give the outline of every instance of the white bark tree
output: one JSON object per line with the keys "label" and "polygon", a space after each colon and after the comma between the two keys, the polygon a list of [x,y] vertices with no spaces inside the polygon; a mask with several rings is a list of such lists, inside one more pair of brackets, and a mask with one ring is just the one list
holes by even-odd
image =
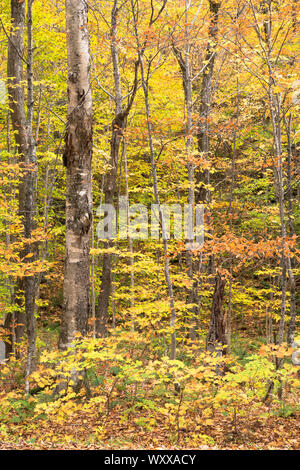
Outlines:
{"label": "white bark tree", "polygon": [[68,118],[65,141],[64,163],[67,170],[66,205],[66,246],[64,284],[64,307],[59,342],[59,348],[65,349],[71,346],[76,333],[80,332],[83,336],[86,332],[89,312],[89,278],[90,262],[89,258],[92,217],[91,164],[92,156],[92,100],[90,80],[90,62],[87,1],[82,0],[66,0],[66,22],[68,69]]}

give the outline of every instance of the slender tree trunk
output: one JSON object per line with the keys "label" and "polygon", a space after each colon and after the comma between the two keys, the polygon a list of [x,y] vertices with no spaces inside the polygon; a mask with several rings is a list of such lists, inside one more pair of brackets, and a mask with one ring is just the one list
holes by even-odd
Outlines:
{"label": "slender tree trunk", "polygon": [[[132,309],[135,304],[134,289],[135,285],[134,272],[133,267],[134,269],[134,258],[133,241],[129,232],[128,237],[128,244],[131,256],[129,261],[131,270],[130,271],[130,286],[131,290],[130,299],[130,305]],[[127,226],[128,228],[130,223],[129,202],[129,188],[128,167],[127,152],[125,139],[123,142],[124,164],[125,181],[126,197],[126,220]],[[132,322],[132,328],[134,331],[134,322]]]}
{"label": "slender tree trunk", "polygon": [[[32,130],[33,114],[33,65],[32,6],[33,0],[28,0],[27,11],[27,61],[23,58],[24,48],[25,8],[25,2],[11,0],[11,11],[12,27],[9,39],[7,68],[8,86],[12,122],[15,133],[15,139],[20,161],[22,163],[24,173],[19,188],[19,213],[24,226],[24,236],[30,240],[33,227],[35,206],[34,197],[34,190],[36,177],[35,160],[35,143]],[[18,344],[25,333],[25,322],[28,338],[28,351],[26,375],[31,374],[35,345],[34,313],[35,305],[35,276],[28,274],[17,284],[15,299],[20,308],[15,315],[16,326],[7,318],[8,324],[12,323],[12,328],[16,328],[13,336]],[[29,264],[33,261],[35,248],[29,241],[20,256],[25,258],[25,262]],[[27,117],[25,111],[24,91],[22,83],[23,75],[23,61],[27,67]],[[21,301],[22,290],[25,294],[25,315],[22,311]],[[6,350],[8,354],[13,346],[9,346]],[[18,347],[15,348],[18,356]]]}
{"label": "slender tree trunk", "polygon": [[[221,1],[209,0],[209,5],[211,17],[208,34],[208,43],[206,51],[205,61],[209,65],[204,69],[202,77],[199,112],[199,118],[197,134],[198,146],[198,153],[207,161],[209,161],[210,143],[210,130],[209,119],[211,111],[212,91],[212,81],[214,70],[216,54],[218,33],[219,10],[221,6]],[[208,212],[206,219],[206,224],[209,232],[210,221],[209,212],[209,208],[211,200],[211,192],[209,188],[210,182],[210,173],[209,169],[201,170],[201,168],[195,168],[195,175],[196,188],[195,198],[196,204],[201,203],[206,203]],[[214,255],[208,256],[208,274],[214,273]]]}
{"label": "slender tree trunk", "polygon": [[[281,232],[281,308],[278,334],[275,341],[279,345],[283,344],[284,339],[286,316],[287,276],[287,258],[285,252],[287,235],[285,221],[285,202],[283,172],[282,145],[281,124],[282,118],[281,114],[282,108],[280,93],[276,93],[276,74],[274,68],[277,65],[272,56],[274,43],[272,35],[273,23],[273,9],[272,0],[267,0],[261,3],[261,10],[264,15],[263,27],[264,31],[262,35],[257,18],[255,8],[251,0],[250,1],[251,7],[255,23],[254,28],[257,35],[264,60],[267,66],[267,71],[268,83],[267,87],[268,95],[268,103],[270,112],[273,136],[274,154],[273,173],[274,171],[274,183],[279,209]],[[274,387],[274,382],[271,380],[264,400],[268,399]],[[281,369],[283,362],[282,358],[276,357],[275,361],[276,369]],[[281,385],[278,390],[278,396],[281,400],[282,392]]]}
{"label": "slender tree trunk", "polygon": [[[15,343],[15,328],[12,326],[15,322],[15,316],[14,311],[5,315],[4,316],[4,320],[5,336],[8,340],[4,345],[5,348],[4,353],[6,358],[11,354],[15,353],[14,349]],[[8,276],[5,282],[7,289],[10,293],[10,305],[14,308],[14,299],[13,280],[11,276]],[[8,250],[12,240],[10,226],[10,221],[4,221],[5,227],[6,227],[5,234],[5,242],[6,250]],[[10,159],[11,149],[10,122],[10,114],[8,111],[7,116],[6,128],[7,132],[7,151]],[[7,190],[8,210],[12,212],[11,203],[15,198],[16,196],[15,194],[16,190],[14,186],[10,185]],[[13,162],[14,160],[14,156],[11,160]]]}
{"label": "slender tree trunk", "polygon": [[[121,85],[121,80],[119,66],[119,58],[116,34],[117,34],[117,22],[119,10],[118,0],[114,0],[111,16],[111,28],[110,32],[111,42],[111,54],[113,66],[113,70],[115,91],[115,116],[112,122],[111,131],[110,156],[109,170],[105,180],[104,192],[105,204],[113,205],[116,196],[117,178],[117,172],[118,166],[120,145],[127,122],[127,118],[133,103],[137,88],[137,73],[138,63],[135,67],[135,77],[130,99],[126,109],[122,108],[123,99]],[[96,327],[98,335],[103,336],[107,335],[108,312],[110,296],[112,289],[112,262],[113,256],[106,252],[103,257],[102,273],[100,293],[98,301]],[[113,246],[112,240],[105,241],[105,249]]]}
{"label": "slender tree trunk", "polygon": [[274,168],[275,182],[275,188],[277,195],[280,217],[282,244],[281,256],[282,278],[282,284],[281,288],[282,292],[281,301],[281,310],[278,336],[277,341],[279,345],[283,342],[285,325],[286,304],[287,284],[287,262],[285,252],[286,238],[285,209],[283,171],[282,150],[281,125],[281,110],[280,95],[274,92],[275,81],[271,55],[272,53],[272,47],[271,43],[272,39],[272,17],[271,8],[269,4],[270,10],[267,11],[268,18],[264,21],[266,40],[266,45],[268,72],[268,83],[269,105],[272,125],[275,154]]}
{"label": "slender tree trunk", "polygon": [[176,318],[176,314],[174,302],[173,288],[170,273],[169,260],[168,245],[165,220],[161,207],[158,189],[158,183],[156,167],[155,154],[151,122],[149,95],[149,84],[145,72],[143,54],[143,49],[141,46],[137,23],[137,19],[134,1],[131,0],[131,6],[133,15],[134,31],[137,47],[141,72],[141,78],[146,111],[147,125],[148,138],[151,162],[154,195],[156,204],[157,204],[162,228],[162,232],[164,255],[164,270],[167,288],[168,290],[171,315],[170,321],[171,333],[171,344],[170,357],[172,360],[176,359],[176,333],[175,328]]}
{"label": "slender tree trunk", "polygon": [[[203,154],[204,158],[208,160],[210,147],[209,128],[209,119],[211,108],[212,80],[214,69],[216,53],[216,48],[218,32],[219,9],[222,3],[211,0],[209,0],[209,4],[211,16],[211,20],[209,28],[208,46],[206,50],[205,61],[209,64],[204,70],[202,76],[200,103],[199,114],[198,133],[197,137],[198,141],[198,151]],[[196,203],[203,202],[207,202],[209,205],[211,196],[210,191],[206,186],[210,184],[210,173],[208,169],[203,172],[198,169],[195,174],[197,186],[196,199]],[[200,185],[204,182],[204,186]]]}
{"label": "slender tree trunk", "polygon": [[[227,213],[230,217],[229,223],[231,233],[233,228],[232,223],[232,212],[233,196],[235,185],[235,177],[236,155],[236,150],[237,130],[239,123],[239,114],[240,110],[239,101],[239,79],[237,74],[237,85],[236,89],[237,93],[237,98],[236,121],[233,136],[233,140],[231,172],[231,179],[230,196],[228,209]],[[229,290],[228,303],[227,324],[226,328],[227,336],[227,351],[229,352],[230,347],[231,343],[231,328],[232,306],[232,295],[233,273],[233,255],[234,254],[230,253],[230,265],[229,269],[230,271]]]}
{"label": "slender tree trunk", "polygon": [[[292,185],[292,172],[291,168],[292,162],[292,152],[291,129],[291,124],[292,116],[290,115],[287,123],[284,117],[284,121],[287,137],[287,147],[288,153],[287,166],[288,164],[287,173],[287,191],[288,213],[288,222],[289,232],[290,236],[293,236],[295,232],[293,220]],[[291,256],[287,256],[287,267],[289,280],[290,296],[290,320],[288,326],[287,341],[290,346],[294,343],[295,330],[296,318],[297,314],[296,301],[296,284],[294,275],[293,270],[296,264],[295,260]]]}
{"label": "slender tree trunk", "polygon": [[89,311],[90,238],[92,217],[91,167],[92,151],[92,101],[90,79],[90,63],[87,3],[83,0],[66,0],[66,22],[68,69],[68,120],[65,138],[65,146],[64,159],[67,174],[66,187],[66,244],[64,286],[64,305],[59,342],[59,348],[65,349],[71,346],[77,332],[84,335],[87,330]]}
{"label": "slender tree trunk", "polygon": [[[117,180],[117,173],[119,154],[119,148],[123,130],[125,123],[125,117],[122,116],[122,95],[119,68],[118,52],[116,40],[118,7],[118,0],[114,0],[114,3],[111,15],[111,28],[110,32],[111,38],[111,54],[113,65],[113,69],[115,89],[115,117],[112,123],[110,152],[109,171],[105,178],[104,195],[105,204],[113,205],[115,197]],[[103,337],[107,334],[108,313],[109,301],[112,289],[112,255],[106,252],[103,256],[102,273],[100,293],[98,301],[96,329],[98,334]],[[113,242],[110,240],[105,243],[105,248],[109,248],[113,246]]]}
{"label": "slender tree trunk", "polygon": [[[183,85],[187,118],[186,121],[186,148],[187,166],[189,187],[188,192],[189,216],[192,220],[189,220],[190,226],[194,228],[195,189],[194,191],[194,164],[191,160],[191,155],[193,139],[191,134],[193,123],[192,114],[193,110],[192,101],[192,81],[190,60],[191,50],[188,21],[189,4],[186,0],[185,23],[185,44],[184,55],[173,43],[173,50],[181,70]],[[187,246],[187,251],[186,255],[187,261],[187,271],[191,285],[188,291],[188,304],[196,304],[196,291],[197,285],[194,281],[193,264],[193,255],[191,249],[190,249],[193,239],[186,240]],[[190,337],[194,342],[196,339],[196,328],[198,324],[197,317],[197,308],[193,305],[190,310],[193,316],[192,324],[190,330]]]}
{"label": "slender tree trunk", "polygon": [[[274,152],[273,159],[274,185],[277,197],[279,211],[281,230],[281,307],[278,336],[277,337],[277,342],[280,346],[284,339],[286,308],[287,284],[287,273],[288,261],[285,253],[287,232],[285,221],[285,200],[283,171],[281,126],[282,118],[282,106],[280,93],[276,92],[276,66],[277,60],[274,61],[274,38],[272,37],[273,31],[273,4],[272,0],[267,0],[261,3],[260,8],[264,16],[263,25],[263,34],[257,19],[256,10],[253,4],[252,0],[250,0],[251,8],[254,20],[254,29],[256,33],[262,53],[263,59],[267,67],[267,82],[268,102],[271,120],[273,138]],[[282,360],[277,361],[277,368],[281,368]]]}
{"label": "slender tree trunk", "polygon": [[[24,92],[22,83],[23,75],[24,32],[25,24],[25,2],[20,2],[17,0],[11,0],[11,31],[8,43],[8,55],[7,66],[8,88],[9,101],[11,113],[12,126],[15,133],[15,140],[20,162],[24,162],[27,148],[26,118],[24,100]],[[18,357],[19,353],[17,345],[23,337],[25,332],[25,314],[23,310],[21,297],[24,290],[24,284],[23,279],[20,279],[15,287],[15,293],[14,298],[16,303],[19,307],[15,314],[9,314],[6,319],[4,326],[12,330],[12,334],[6,346],[6,358],[15,348]],[[22,219],[24,216],[24,182],[22,178],[19,187],[19,214]],[[13,337],[16,342],[16,349],[13,343]]]}
{"label": "slender tree trunk", "polygon": [[[29,240],[21,254],[28,266],[28,272],[17,287],[17,292],[15,296],[16,302],[20,304],[21,291],[24,290],[25,296],[25,314],[18,310],[15,320],[17,324],[14,334],[17,344],[25,333],[24,322],[26,326],[28,341],[26,375],[25,387],[27,392],[29,391],[28,377],[32,371],[35,351],[35,276],[30,273],[30,263],[35,259],[35,247],[30,240],[34,226],[35,204],[34,192],[36,181],[35,152],[36,147],[32,129],[34,104],[33,95],[33,37],[32,8],[33,0],[28,0],[27,7],[27,59],[26,63],[27,71],[27,116],[25,110],[24,90],[22,85],[23,71],[24,34],[25,24],[25,2],[11,0],[11,7],[12,29],[9,37],[7,74],[9,83],[8,90],[10,99],[11,115],[17,148],[24,171],[19,188],[19,211],[24,227],[24,236]],[[10,352],[12,345],[6,352]],[[12,329],[15,327],[12,321]]]}
{"label": "slender tree trunk", "polygon": [[[25,162],[28,168],[25,174],[25,215],[24,219],[25,225],[25,237],[30,240],[35,223],[34,219],[36,207],[35,198],[35,191],[37,175],[35,152],[36,152],[36,145],[33,133],[33,112],[34,108],[33,85],[33,21],[32,10],[33,0],[28,0],[27,7],[27,110],[26,127],[28,144]],[[27,353],[26,380],[25,388],[27,393],[29,392],[29,382],[28,378],[34,367],[35,343],[35,307],[36,285],[36,276],[31,274],[26,276],[24,281],[25,287],[25,301],[26,327],[28,343]],[[36,245],[29,241],[26,247],[26,256],[28,256],[28,265],[36,258]]]}

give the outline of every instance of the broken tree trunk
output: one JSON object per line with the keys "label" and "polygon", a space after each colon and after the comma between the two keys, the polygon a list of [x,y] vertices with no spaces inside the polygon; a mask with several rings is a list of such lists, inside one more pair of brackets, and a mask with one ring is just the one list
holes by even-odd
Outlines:
{"label": "broken tree trunk", "polygon": [[220,273],[218,272],[215,278],[215,286],[211,316],[210,325],[208,334],[207,339],[207,350],[213,353],[216,349],[220,348],[220,355],[226,354],[227,339],[226,330],[226,314],[224,314],[223,308],[225,288],[226,280],[222,277]]}

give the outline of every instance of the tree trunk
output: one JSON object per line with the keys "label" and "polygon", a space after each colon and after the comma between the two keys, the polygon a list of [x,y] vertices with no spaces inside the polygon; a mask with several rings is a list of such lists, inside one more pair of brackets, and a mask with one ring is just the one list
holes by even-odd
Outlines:
{"label": "tree trunk", "polygon": [[[224,296],[224,292],[226,281],[224,278],[222,278],[220,273],[217,273],[215,280],[215,286],[211,316],[209,331],[207,338],[207,350],[212,352],[215,351],[218,346],[223,347],[227,345],[226,323],[227,323],[223,310]],[[226,349],[219,354],[221,355],[226,354]]]}
{"label": "tree trunk", "polygon": [[[150,109],[149,90],[149,76],[146,77],[143,54],[146,42],[142,48],[137,25],[137,16],[134,1],[131,0],[131,5],[133,17],[134,29],[134,33],[136,41],[138,55],[141,72],[141,79],[144,95],[144,99],[146,111],[148,140],[149,146],[153,183],[153,187],[155,202],[158,206],[159,216],[161,223],[162,236],[163,240],[164,258],[164,271],[167,289],[168,289],[169,300],[171,315],[170,319],[171,335],[170,360],[176,360],[176,313],[174,300],[173,287],[170,275],[170,268],[168,246],[168,242],[166,230],[166,225],[163,210],[162,212],[158,188],[158,181],[156,167],[156,159],[153,140],[153,134],[152,130]],[[150,21],[150,27],[151,25],[152,18]]]}
{"label": "tree trunk", "polygon": [[90,63],[87,3],[83,0],[66,0],[66,22],[68,69],[68,119],[65,140],[64,162],[66,167],[67,176],[66,187],[66,244],[64,286],[64,305],[59,342],[59,348],[65,349],[71,346],[77,332],[84,335],[87,329],[89,310],[89,280],[90,262],[89,258],[92,215],[91,169],[92,149],[92,101],[90,79]]}
{"label": "tree trunk", "polygon": [[[8,43],[7,75],[8,81],[8,91],[11,119],[13,128],[15,135],[15,140],[20,163],[24,162],[25,156],[27,152],[27,143],[26,120],[24,101],[24,92],[22,84],[23,74],[24,31],[25,25],[25,1],[11,0],[11,30]],[[25,333],[25,315],[22,304],[22,293],[24,290],[24,284],[23,279],[20,279],[15,287],[14,299],[19,308],[14,315],[9,313],[5,321],[5,328],[11,330],[11,334],[9,340],[6,344],[6,358],[15,350],[18,358],[19,354],[17,345],[21,340]],[[22,179],[19,186],[19,215],[24,220],[24,180]],[[12,344],[15,339],[16,345]]]}
{"label": "tree trunk", "polygon": [[[296,301],[296,286],[295,277],[293,271],[297,263],[293,257],[287,256],[287,267],[289,279],[290,295],[290,318],[288,326],[287,339],[288,344],[291,346],[294,341],[296,321],[297,312]],[[285,116],[283,121],[285,125],[287,137],[287,143],[288,157],[287,162],[288,166],[287,173],[287,190],[288,212],[288,219],[289,235],[292,236],[295,234],[293,219],[292,187],[292,180],[291,161],[292,157],[291,134],[291,123],[292,117],[290,113],[289,119],[287,124]]]}
{"label": "tree trunk", "polygon": [[[209,5],[211,17],[208,34],[208,43],[205,58],[205,62],[209,65],[203,70],[201,88],[199,114],[199,118],[197,135],[198,145],[198,152],[203,156],[206,161],[209,161],[210,141],[209,117],[211,112],[212,90],[212,81],[214,70],[218,32],[219,10],[221,6],[221,1],[209,0]],[[211,200],[211,192],[209,188],[210,182],[210,173],[209,169],[203,170],[196,168],[195,173],[196,188],[195,199],[196,204],[202,203],[206,203],[208,212],[206,219],[207,228],[210,233],[209,225],[210,227],[209,207]],[[207,268],[209,274],[213,274],[215,269],[214,264],[214,255],[208,256]]]}
{"label": "tree trunk", "polygon": [[[111,129],[110,155],[109,170],[105,180],[104,192],[105,200],[105,204],[113,205],[115,200],[117,183],[117,173],[119,158],[120,145],[127,122],[127,118],[133,103],[137,89],[137,77],[138,63],[135,64],[135,76],[130,99],[126,108],[122,109],[123,99],[121,85],[121,80],[119,66],[119,57],[116,37],[117,31],[117,20],[119,11],[118,0],[114,0],[111,16],[111,27],[110,31],[111,43],[111,53],[113,68],[115,94],[114,98],[115,104],[115,116],[112,122]],[[98,334],[103,337],[107,335],[107,329],[109,301],[112,289],[112,264],[113,256],[106,252],[103,256],[102,273],[100,293],[98,301],[96,329]],[[105,248],[109,248],[113,246],[113,242],[109,240],[105,242]]]}
{"label": "tree trunk", "polygon": [[[178,62],[181,71],[183,84],[186,112],[186,140],[185,138],[189,189],[188,190],[189,218],[189,223],[194,231],[194,211],[195,207],[194,172],[194,164],[191,157],[193,146],[193,138],[191,134],[193,125],[193,112],[191,62],[190,57],[191,53],[189,17],[188,17],[190,5],[186,0],[185,7],[185,45],[183,54],[173,43],[173,50]],[[188,247],[192,247],[193,239],[186,239],[187,247],[186,259],[187,263],[187,271],[190,281],[190,286],[188,290],[188,297],[187,302],[194,305],[190,309],[192,320],[189,335],[193,342],[197,337],[196,331],[198,324],[198,309],[196,305],[197,299],[197,281],[194,277],[194,270],[193,255],[192,250]]]}
{"label": "tree trunk", "polygon": [[[34,108],[33,87],[33,23],[32,10],[33,0],[28,0],[27,7],[27,115],[26,119],[27,147],[25,162],[28,169],[24,175],[25,183],[25,214],[24,219],[25,237],[30,240],[35,223],[34,219],[36,208],[35,196],[34,191],[36,183],[37,173],[35,152],[36,154],[36,145],[33,133],[33,112]],[[32,371],[34,366],[35,346],[35,307],[36,285],[36,276],[29,273],[25,278],[24,282],[25,286],[25,303],[26,327],[28,344],[27,349],[27,358],[25,387],[27,394],[29,391],[29,383],[28,378]],[[29,266],[36,256],[36,249],[35,244],[29,241],[25,250]]]}
{"label": "tree trunk", "polygon": [[[208,159],[210,147],[209,130],[209,117],[211,109],[211,96],[212,80],[214,68],[216,52],[216,45],[218,30],[219,9],[222,3],[209,0],[209,4],[211,16],[211,20],[209,28],[209,32],[208,45],[206,50],[205,61],[208,65],[204,70],[202,76],[202,80],[200,101],[199,116],[198,133],[197,137],[198,141],[198,149],[199,153],[203,153],[204,157]],[[205,202],[210,203],[210,190],[200,184],[210,185],[210,174],[209,170],[205,170],[204,174],[200,169],[195,172],[197,186],[196,199],[196,203]]]}

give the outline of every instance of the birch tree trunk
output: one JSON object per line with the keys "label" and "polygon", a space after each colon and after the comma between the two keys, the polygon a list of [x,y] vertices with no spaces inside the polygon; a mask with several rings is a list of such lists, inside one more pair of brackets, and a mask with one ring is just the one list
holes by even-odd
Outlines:
{"label": "birch tree trunk", "polygon": [[68,69],[68,119],[65,140],[64,162],[66,167],[67,176],[66,189],[66,244],[64,286],[64,307],[59,342],[59,348],[64,349],[70,347],[77,331],[84,335],[87,329],[89,310],[89,280],[90,262],[89,258],[92,217],[91,164],[92,156],[92,101],[90,81],[90,63],[87,3],[83,0],[66,0],[66,22]]}

